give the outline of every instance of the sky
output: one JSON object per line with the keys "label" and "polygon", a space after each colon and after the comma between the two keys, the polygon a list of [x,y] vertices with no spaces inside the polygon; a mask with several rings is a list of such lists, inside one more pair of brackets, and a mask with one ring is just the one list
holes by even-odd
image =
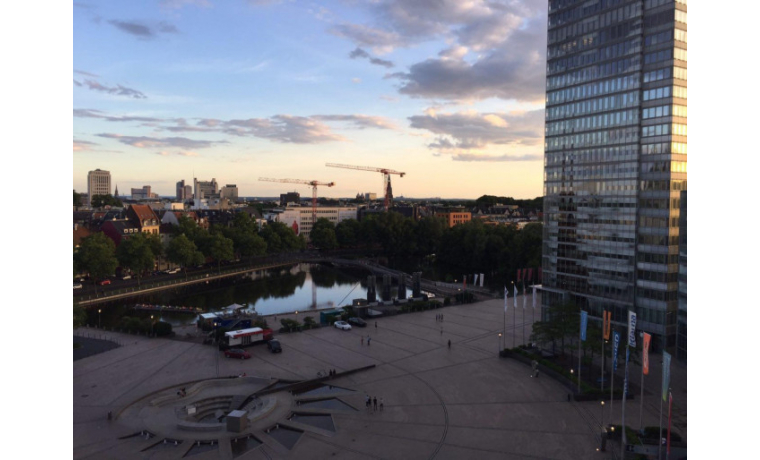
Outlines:
{"label": "sky", "polygon": [[326,167],[330,163],[386,168],[406,173],[392,176],[394,197],[476,198],[485,194],[529,199],[542,195],[546,28],[547,2],[532,0],[336,0],[332,1],[262,0],[166,0],[121,2],[103,1],[73,2],[73,189],[86,193],[86,173],[97,168],[110,171],[121,195],[148,184],[160,195],[174,195],[176,181],[217,180],[220,185],[237,184],[240,196],[275,196],[292,190],[309,197],[310,186],[258,181],[259,177],[336,182],[334,188],[320,187],[319,196],[348,197],[367,192],[382,194],[381,173]]}

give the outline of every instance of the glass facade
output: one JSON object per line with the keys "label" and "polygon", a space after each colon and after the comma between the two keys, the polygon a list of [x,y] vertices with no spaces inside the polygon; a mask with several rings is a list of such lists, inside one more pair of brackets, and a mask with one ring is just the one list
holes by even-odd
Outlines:
{"label": "glass facade", "polygon": [[681,191],[686,190],[686,1],[663,0],[549,0],[545,142],[543,284],[543,306],[569,299],[599,318],[604,310],[612,310],[614,323],[626,324],[628,310],[637,310],[639,327],[655,336],[654,347],[675,346],[678,279],[678,243]]}

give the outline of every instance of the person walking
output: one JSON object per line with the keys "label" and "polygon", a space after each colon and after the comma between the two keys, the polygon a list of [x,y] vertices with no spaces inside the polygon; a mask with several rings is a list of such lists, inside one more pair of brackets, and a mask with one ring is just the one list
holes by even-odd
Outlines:
{"label": "person walking", "polygon": [[448,343],[448,348],[451,349],[451,341],[449,338]]}
{"label": "person walking", "polygon": [[361,339],[361,344],[363,347],[364,343],[364,337],[362,334]]}
{"label": "person walking", "polygon": [[375,329],[377,332],[378,324],[377,326],[377,321],[375,321]]}
{"label": "person walking", "polygon": [[371,337],[369,335],[367,338],[367,345],[370,346]]}
{"label": "person walking", "polygon": [[372,410],[377,411],[377,397],[374,397],[373,400],[374,409]]}
{"label": "person walking", "polygon": [[371,400],[367,393],[365,396],[365,406],[368,411],[370,407],[370,402]]}
{"label": "person walking", "polygon": [[440,332],[441,336],[443,332],[443,327],[441,327]]}

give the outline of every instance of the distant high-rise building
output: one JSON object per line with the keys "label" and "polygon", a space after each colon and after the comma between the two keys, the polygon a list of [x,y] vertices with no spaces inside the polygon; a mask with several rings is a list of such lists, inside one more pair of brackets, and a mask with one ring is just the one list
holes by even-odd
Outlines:
{"label": "distant high-rise building", "polygon": [[210,198],[216,195],[218,196],[219,191],[218,184],[215,178],[210,181],[199,181],[194,178],[194,193],[193,197],[196,199]]}
{"label": "distant high-rise building", "polygon": [[151,192],[151,186],[146,185],[141,188],[131,188],[131,200],[141,200],[152,199],[159,198],[157,194]]}
{"label": "distant high-rise building", "polygon": [[653,349],[675,346],[677,305],[680,192],[687,189],[686,124],[687,107],[686,0],[598,0],[594,1],[550,0],[548,25],[545,142],[543,285],[543,307],[569,300],[600,319],[604,310],[612,311],[613,323],[619,327],[626,324],[629,309],[637,312],[637,328],[653,335]]}
{"label": "distant high-rise building", "polygon": [[[179,201],[184,201],[188,199],[192,198],[192,187],[188,185],[185,185],[185,180],[181,180],[176,183],[176,199]],[[188,192],[189,189],[189,194]]]}
{"label": "distant high-rise building", "polygon": [[233,202],[237,201],[238,197],[238,187],[234,184],[228,184],[221,188],[220,195],[221,198],[226,198]]}
{"label": "distant high-rise building", "polygon": [[300,203],[300,194],[297,192],[288,192],[288,193],[280,195],[280,205],[283,206],[287,206],[288,203]]}
{"label": "distant high-rise building", "polygon": [[97,169],[96,170],[88,172],[87,182],[88,198],[88,204],[91,204],[93,195],[107,195],[111,193],[111,176],[109,171]]}

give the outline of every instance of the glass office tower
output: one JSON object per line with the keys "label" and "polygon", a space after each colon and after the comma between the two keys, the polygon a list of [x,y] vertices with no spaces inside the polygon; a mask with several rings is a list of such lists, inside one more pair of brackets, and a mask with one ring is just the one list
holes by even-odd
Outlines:
{"label": "glass office tower", "polygon": [[543,308],[557,302],[571,301],[600,319],[604,310],[612,311],[613,323],[627,324],[627,310],[637,311],[639,328],[654,335],[653,348],[675,346],[678,281],[678,260],[680,192],[686,189],[686,0],[550,0],[548,22],[544,189]]}

